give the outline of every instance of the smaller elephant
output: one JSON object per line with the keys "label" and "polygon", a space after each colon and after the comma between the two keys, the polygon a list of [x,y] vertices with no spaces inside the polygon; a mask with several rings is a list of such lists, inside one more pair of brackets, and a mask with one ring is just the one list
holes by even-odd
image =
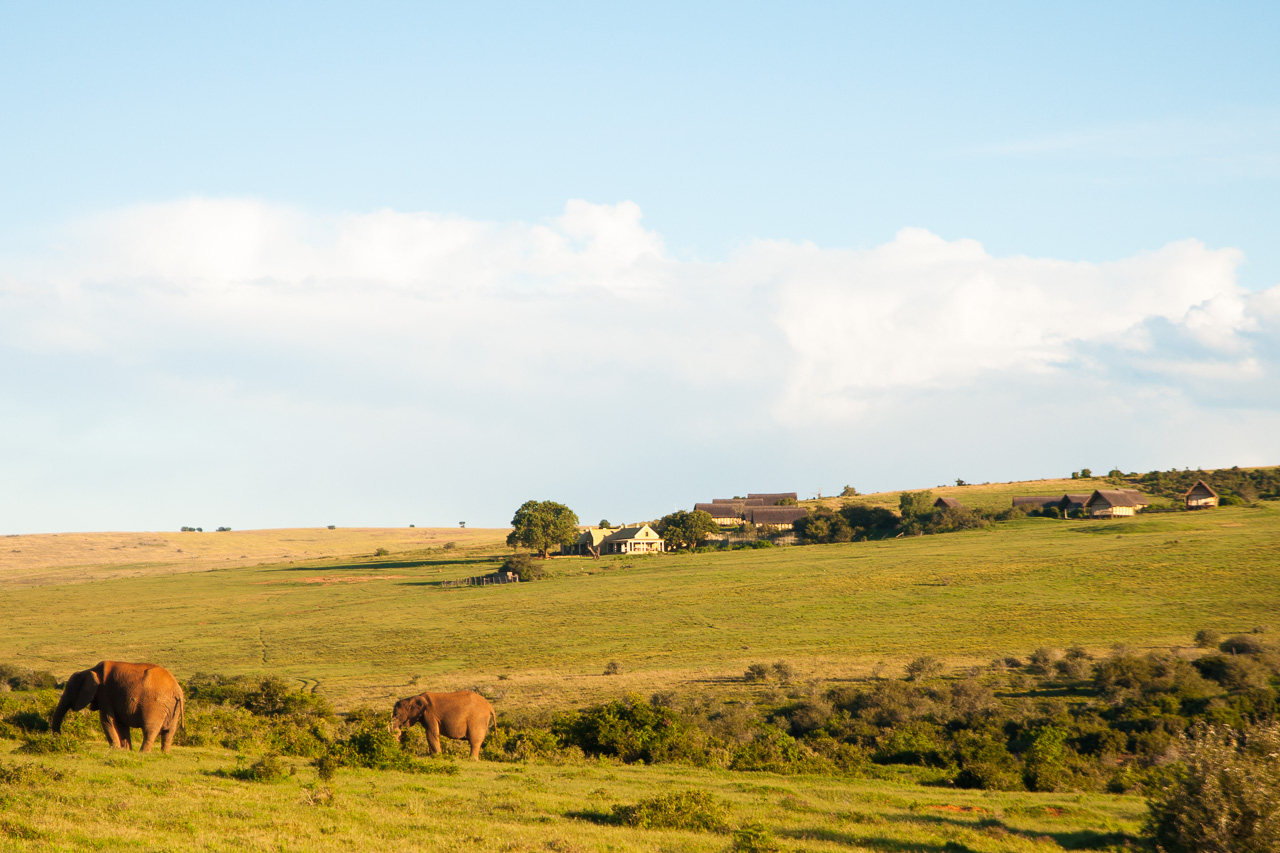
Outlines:
{"label": "smaller elephant", "polygon": [[441,753],[440,736],[461,740],[466,739],[470,743],[472,760],[478,760],[483,742],[487,734],[491,721],[496,724],[496,714],[491,704],[483,696],[471,691],[460,691],[451,693],[424,693],[400,700],[394,705],[392,729],[408,728],[417,722],[425,728],[431,754]]}
{"label": "smaller elephant", "polygon": [[91,668],[69,676],[51,720],[52,731],[57,735],[67,711],[98,710],[104,734],[113,748],[132,749],[130,728],[141,728],[143,738],[140,751],[148,752],[156,739],[160,736],[162,751],[168,752],[177,731],[184,722],[185,702],[182,689],[172,674],[162,667],[153,664],[103,661]]}

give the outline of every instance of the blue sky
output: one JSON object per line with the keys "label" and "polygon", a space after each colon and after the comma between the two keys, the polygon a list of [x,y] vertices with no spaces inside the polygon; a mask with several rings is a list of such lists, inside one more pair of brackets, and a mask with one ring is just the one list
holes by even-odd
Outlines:
{"label": "blue sky", "polygon": [[[563,499],[588,520],[646,518],[711,497],[754,490],[884,489],[1065,474],[1072,470],[1280,462],[1280,239],[1280,62],[1273,47],[1280,13],[1272,4],[963,4],[650,4],[621,10],[593,4],[134,4],[0,5],[0,450],[10,488],[0,502],[2,532],[330,524],[502,524],[527,497]],[[1093,414],[1118,427],[1105,438],[1071,425]]]}

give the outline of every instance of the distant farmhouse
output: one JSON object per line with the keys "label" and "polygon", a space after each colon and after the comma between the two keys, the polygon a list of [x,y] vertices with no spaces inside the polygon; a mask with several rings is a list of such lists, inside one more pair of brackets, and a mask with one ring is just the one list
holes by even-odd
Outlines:
{"label": "distant farmhouse", "polygon": [[1142,508],[1148,505],[1148,501],[1137,490],[1127,489],[1116,490],[1095,490],[1085,503],[1084,509],[1089,516],[1096,518],[1133,516]]}
{"label": "distant farmhouse", "polygon": [[574,543],[561,549],[561,553],[592,556],[607,554],[623,554],[661,552],[665,550],[665,542],[648,523],[617,528],[589,527],[582,532]]}
{"label": "distant farmhouse", "polygon": [[1111,490],[1096,490],[1089,494],[1081,493],[1069,493],[1058,496],[1050,495],[1020,496],[1012,498],[1012,505],[1027,512],[1036,511],[1042,512],[1053,507],[1065,515],[1072,511],[1080,511],[1091,517],[1101,518],[1131,516],[1150,504],[1148,498],[1137,489],[1115,489]]}
{"label": "distant farmhouse", "polygon": [[954,498],[943,496],[937,498],[933,505],[936,509],[963,509],[965,508],[961,502]]}
{"label": "distant farmhouse", "polygon": [[1203,480],[1198,480],[1196,484],[1184,495],[1187,509],[1196,509],[1213,508],[1219,506],[1219,495]]}
{"label": "distant farmhouse", "polygon": [[780,493],[749,493],[746,498],[716,499],[709,503],[696,503],[693,511],[704,511],[711,515],[714,521],[721,527],[737,527],[745,524],[781,530],[791,530],[795,521],[807,515],[807,510],[797,506],[779,506],[780,501],[798,501],[797,492]]}

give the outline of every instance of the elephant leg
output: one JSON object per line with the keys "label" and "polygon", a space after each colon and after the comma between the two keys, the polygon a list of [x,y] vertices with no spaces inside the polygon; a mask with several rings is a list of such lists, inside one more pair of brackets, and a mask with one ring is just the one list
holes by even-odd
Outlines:
{"label": "elephant leg", "polygon": [[484,738],[484,734],[470,733],[468,738],[471,748],[471,760],[478,762]]}
{"label": "elephant leg", "polygon": [[431,754],[440,754],[442,751],[440,740],[440,730],[438,721],[429,719],[426,723],[427,738]]}
{"label": "elephant leg", "polygon": [[149,752],[161,729],[159,724],[148,722],[144,722],[142,729],[142,743],[140,749],[141,752]]}
{"label": "elephant leg", "polygon": [[161,734],[161,746],[162,752],[168,752],[174,739],[177,727],[175,725],[166,729],[162,729]]}
{"label": "elephant leg", "polygon": [[121,744],[115,721],[113,717],[104,709],[100,711],[100,722],[109,745],[113,748],[120,748]]}
{"label": "elephant leg", "polygon": [[116,726],[117,735],[121,748],[132,751],[131,730],[129,726],[117,721]]}

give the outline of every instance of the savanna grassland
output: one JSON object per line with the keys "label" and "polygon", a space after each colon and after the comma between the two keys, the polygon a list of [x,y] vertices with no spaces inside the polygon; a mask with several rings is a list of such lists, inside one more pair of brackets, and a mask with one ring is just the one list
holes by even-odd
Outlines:
{"label": "savanna grassland", "polygon": [[[1111,521],[1021,519],[967,532],[859,543],[659,556],[554,559],[546,580],[498,587],[447,589],[440,581],[489,573],[500,559],[505,531],[401,529],[65,535],[0,539],[0,659],[65,677],[102,659],[154,661],[186,680],[205,674],[276,677],[341,711],[388,709],[394,699],[424,690],[479,689],[494,701],[500,719],[533,719],[638,694],[725,712],[824,704],[828,690],[890,684],[909,662],[936,658],[942,687],[1001,659],[1068,647],[1101,660],[1119,646],[1191,661],[1195,632],[1280,631],[1280,503],[1264,501],[1206,512],[1156,514]],[[307,758],[285,755],[276,781],[250,781],[245,771],[267,748],[250,738],[234,749],[211,746],[221,716],[191,724],[200,736],[166,756],[110,752],[83,713],[76,750],[44,752],[0,736],[0,849],[545,850],[718,850],[1023,851],[1124,849],[1137,841],[1145,802],[1137,792],[960,790],[948,786],[945,769],[855,760],[746,772],[712,762],[640,764],[576,753],[508,750],[504,761],[460,762],[457,749],[433,761],[449,773],[345,767],[326,780]],[[620,823],[618,808],[683,789],[708,793],[725,816],[718,829],[652,829]],[[7,694],[12,718],[36,723],[57,692]],[[1002,673],[990,686],[1030,716],[1041,695]],[[744,680],[744,671],[763,662],[788,673],[785,679]],[[1042,691],[1058,704],[1083,696],[1083,682]],[[1024,483],[1014,494],[1052,493],[1058,488]]]}
{"label": "savanna grassland", "polygon": [[[785,659],[808,677],[857,677],[930,653],[956,668],[1044,646],[1104,651],[1118,643],[1142,647],[1188,645],[1195,631],[1208,625],[1228,634],[1276,621],[1280,603],[1280,503],[1108,521],[1026,519],[976,531],[884,541],[705,554],[554,559],[549,580],[494,588],[441,589],[440,580],[492,572],[496,550],[429,547],[378,557],[308,559],[190,572],[86,580],[78,567],[75,582],[5,588],[5,649],[14,658],[63,675],[103,658],[162,661],[177,673],[274,673],[317,688],[340,708],[405,695],[414,688],[458,688],[502,681],[507,706],[589,701],[629,688],[643,691],[701,684],[739,675],[750,662]],[[623,677],[600,675],[611,660],[619,663]],[[212,540],[227,534],[185,534]]]}

